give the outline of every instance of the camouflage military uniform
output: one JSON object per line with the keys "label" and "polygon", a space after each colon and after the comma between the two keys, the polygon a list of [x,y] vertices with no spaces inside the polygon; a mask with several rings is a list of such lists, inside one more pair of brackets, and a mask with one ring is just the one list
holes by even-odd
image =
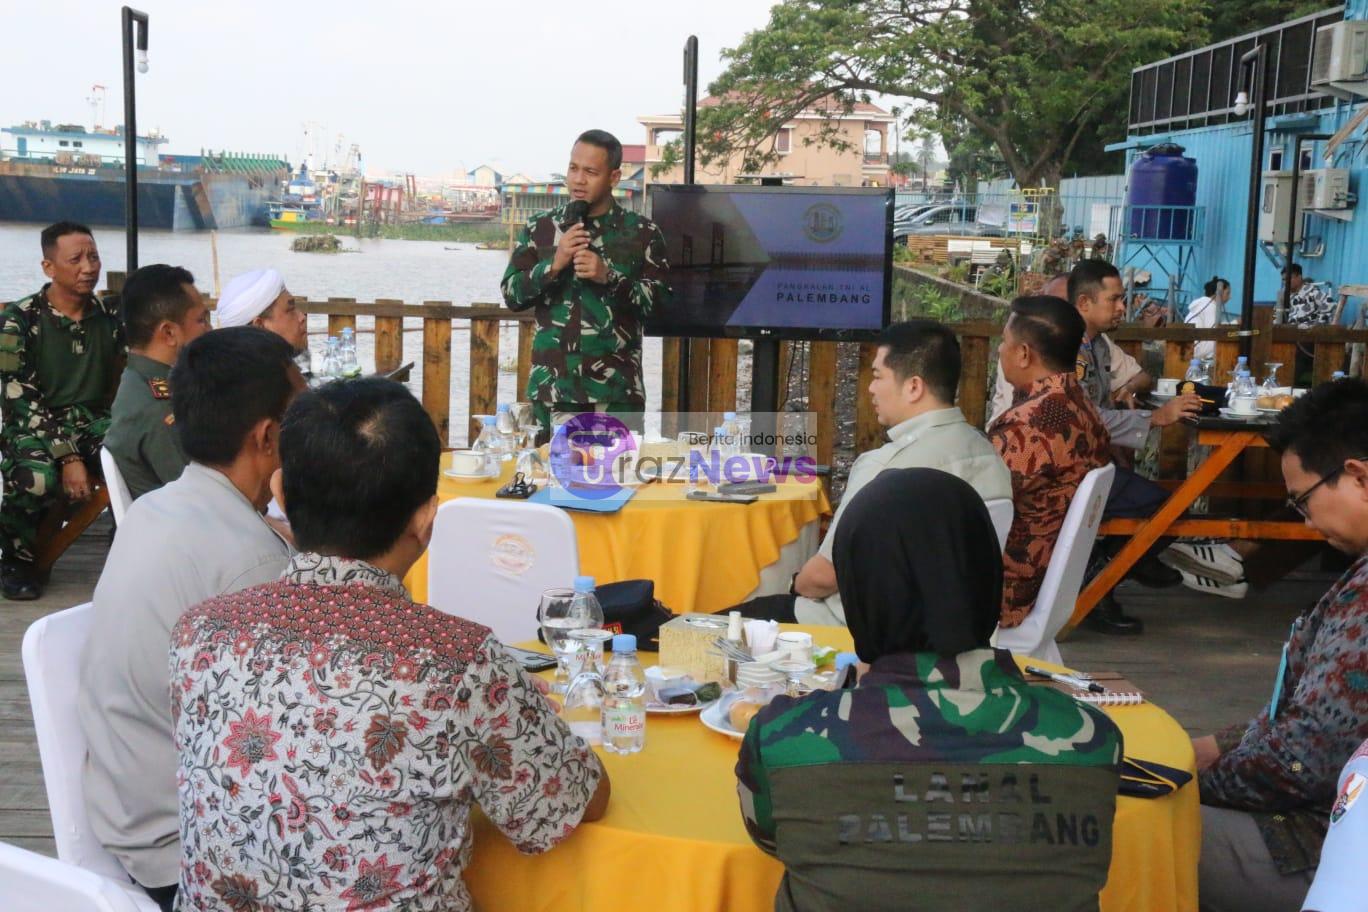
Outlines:
{"label": "camouflage military uniform", "polygon": [[743,818],[755,843],[785,864],[776,911],[1042,909],[1097,910],[1097,895],[1107,880],[1122,741],[1118,728],[1103,712],[1049,688],[1024,683],[1007,653],[980,649],[946,659],[930,653],[888,655],[876,661],[857,688],[775,700],[752,721],[743,740],[736,771]]}
{"label": "camouflage military uniform", "polygon": [[168,376],[171,368],[160,362],[136,353],[130,353],[111,410],[111,421],[103,445],[112,454],[133,499],[177,479],[188,462],[175,430]]}
{"label": "camouflage military uniform", "polygon": [[98,473],[97,453],[109,424],[109,406],[120,360],[125,351],[123,327],[114,305],[92,296],[84,319],[75,322],[56,312],[48,302],[46,285],[40,292],[7,305],[0,314],[0,381],[3,385],[4,414],[0,432],[0,471],[3,475],[3,503],[0,507],[0,540],[7,559],[32,562],[38,523],[54,497],[61,494],[59,461],[65,456],[80,455]]}
{"label": "camouflage military uniform", "polygon": [[501,285],[505,302],[514,312],[534,307],[537,323],[527,394],[543,427],[549,427],[551,412],[594,410],[622,413],[640,412],[646,403],[641,364],[642,318],[667,303],[670,291],[663,279],[667,267],[665,242],[653,222],[614,203],[608,213],[587,219],[591,240],[590,246],[608,265],[608,282],[602,285],[577,278],[571,265],[554,277],[549,273],[565,219],[565,205],[536,215],[521,229]]}

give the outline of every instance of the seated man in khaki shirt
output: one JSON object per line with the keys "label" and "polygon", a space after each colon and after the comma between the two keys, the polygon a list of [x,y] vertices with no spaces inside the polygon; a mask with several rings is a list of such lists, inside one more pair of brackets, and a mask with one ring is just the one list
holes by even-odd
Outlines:
{"label": "seated man in khaki shirt", "polygon": [[841,625],[846,623],[830,549],[846,506],[858,491],[886,469],[934,468],[959,477],[969,483],[984,500],[1012,499],[1011,475],[985,434],[968,424],[955,402],[961,370],[960,348],[953,331],[936,321],[916,320],[890,325],[879,338],[869,391],[880,424],[887,428],[888,444],[859,456],[851,468],[840,506],[816,555],[810,558],[795,577],[790,594],[758,598],[744,607],[747,616],[810,624]]}

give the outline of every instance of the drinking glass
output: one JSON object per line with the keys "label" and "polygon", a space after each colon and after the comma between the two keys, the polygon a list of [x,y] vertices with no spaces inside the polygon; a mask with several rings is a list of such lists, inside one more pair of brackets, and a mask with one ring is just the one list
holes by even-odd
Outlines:
{"label": "drinking glass", "polygon": [[595,618],[591,605],[597,604],[591,600],[577,599],[575,590],[568,588],[556,588],[543,591],[538,611],[538,617],[545,641],[557,658],[557,667],[552,688],[555,693],[564,693],[569,679],[572,659],[583,644],[570,636],[575,631],[601,627],[603,620],[601,609]]}
{"label": "drinking glass", "polygon": [[803,680],[815,670],[815,664],[810,660],[805,660],[790,653],[789,657],[773,663],[772,667],[786,676],[787,680],[786,695],[790,697],[798,697],[811,691],[810,687],[805,684]]}
{"label": "drinking glass", "polygon": [[1282,362],[1266,362],[1266,368],[1268,373],[1262,384],[1261,396],[1273,396],[1278,394],[1280,386],[1277,379],[1277,371],[1282,366]]}

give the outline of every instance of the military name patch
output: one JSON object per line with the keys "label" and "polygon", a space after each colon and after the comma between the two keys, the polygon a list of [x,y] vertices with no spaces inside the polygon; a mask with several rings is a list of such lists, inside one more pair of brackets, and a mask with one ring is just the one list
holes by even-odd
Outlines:
{"label": "military name patch", "polygon": [[170,400],[171,394],[168,381],[164,378],[155,378],[148,381],[151,392],[155,399],[160,400]]}

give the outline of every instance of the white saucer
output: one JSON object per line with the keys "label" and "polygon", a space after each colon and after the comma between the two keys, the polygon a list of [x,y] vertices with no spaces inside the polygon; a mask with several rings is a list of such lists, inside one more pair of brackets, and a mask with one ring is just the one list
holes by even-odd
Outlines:
{"label": "white saucer", "polygon": [[500,473],[499,467],[493,467],[481,473],[470,474],[457,472],[452,469],[447,469],[443,471],[443,475],[460,483],[474,483],[487,481],[498,477]]}
{"label": "white saucer", "polygon": [[700,720],[707,728],[738,741],[744,737],[744,732],[738,732],[732,727],[728,718],[722,711],[722,706],[728,701],[718,700],[708,705],[699,716]]}
{"label": "white saucer", "polygon": [[719,701],[713,701],[709,703],[679,704],[664,704],[653,702],[648,702],[644,705],[648,714],[665,715],[683,715],[703,711]]}
{"label": "white saucer", "polygon": [[1221,406],[1220,411],[1221,416],[1228,419],[1237,420],[1242,420],[1258,419],[1261,417],[1260,412],[1265,410],[1259,409],[1252,413],[1247,413],[1237,412],[1230,408]]}

